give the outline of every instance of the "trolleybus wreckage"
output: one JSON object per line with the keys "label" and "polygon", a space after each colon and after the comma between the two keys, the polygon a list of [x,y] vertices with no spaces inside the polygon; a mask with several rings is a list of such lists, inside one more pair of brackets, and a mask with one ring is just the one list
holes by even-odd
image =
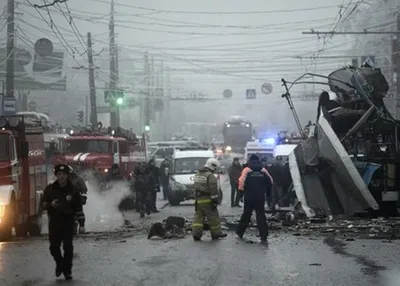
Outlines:
{"label": "trolleybus wreckage", "polygon": [[[386,108],[383,100],[389,88],[388,84],[380,69],[365,65],[361,67],[345,67],[335,71],[327,76],[309,73],[304,74],[293,82],[282,81],[287,92],[281,96],[286,99],[292,112],[300,133],[306,140],[300,143],[289,156],[290,171],[293,182],[293,187],[298,200],[307,217],[314,217],[344,214],[352,215],[368,211],[373,215],[382,215],[386,217],[398,215],[400,179],[399,121],[395,120]],[[290,87],[297,84],[316,84],[327,85],[335,95],[334,99],[330,98],[329,93],[325,91],[320,94],[317,109],[317,116],[315,128],[308,137],[304,134],[290,95]],[[309,76],[328,80],[326,82],[302,80]]]}

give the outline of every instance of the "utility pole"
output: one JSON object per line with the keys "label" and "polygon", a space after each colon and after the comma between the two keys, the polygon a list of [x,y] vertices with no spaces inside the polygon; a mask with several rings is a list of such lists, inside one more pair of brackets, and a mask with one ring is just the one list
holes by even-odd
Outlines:
{"label": "utility pole", "polygon": [[14,98],[14,67],[15,37],[14,39],[15,27],[14,22],[15,4],[14,0],[8,0],[7,7],[7,39],[6,54],[7,58],[6,63],[6,92],[5,97],[9,97]]}
{"label": "utility pole", "polygon": [[165,116],[163,122],[164,126],[164,140],[168,140],[170,128],[169,129],[170,119],[169,121],[170,115],[170,109],[171,89],[171,84],[170,71],[171,70],[167,69],[166,74],[166,88],[167,90],[166,97],[163,98],[165,106],[164,107],[164,112]]}
{"label": "utility pole", "polygon": [[[395,112],[395,116],[396,120],[400,120],[400,66],[399,68],[400,62],[400,36],[398,33],[397,36],[395,48],[396,48],[394,57],[396,70],[395,72],[396,74],[396,95]],[[400,10],[397,14],[397,31],[400,32]]]}
{"label": "utility pole", "polygon": [[[109,90],[112,95],[111,100],[113,103],[116,98],[117,84],[118,80],[117,67],[116,51],[115,40],[115,34],[114,11],[114,0],[112,0],[111,3],[110,19],[109,28],[109,39],[110,61],[110,77]],[[119,109],[115,103],[115,107],[112,107],[112,111],[110,113],[110,126],[115,129],[119,124],[118,120],[119,116]]]}
{"label": "utility pole", "polygon": [[[89,115],[88,117],[89,111],[89,98],[87,95],[85,98],[85,125],[87,126],[89,123]],[[97,109],[96,107],[96,111],[97,113]]]}
{"label": "utility pole", "polygon": [[146,89],[144,93],[144,109],[143,113],[144,117],[144,125],[146,126],[150,126],[150,115],[151,117],[150,110],[150,91],[151,85],[150,72],[149,57],[148,52],[146,52],[144,58],[144,73],[146,77]]}
{"label": "utility pole", "polygon": [[[97,122],[98,122],[97,115],[96,93],[95,87],[94,70],[93,56],[92,43],[91,35],[90,31],[87,35],[88,58],[89,68],[89,77],[90,99],[90,122],[92,126],[96,126]],[[86,113],[87,115],[87,110]]]}

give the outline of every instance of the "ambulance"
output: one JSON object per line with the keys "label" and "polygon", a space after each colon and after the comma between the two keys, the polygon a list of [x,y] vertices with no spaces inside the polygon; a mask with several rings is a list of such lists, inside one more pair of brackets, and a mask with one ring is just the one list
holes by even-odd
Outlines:
{"label": "ambulance", "polygon": [[246,143],[244,159],[247,162],[250,156],[254,154],[255,155],[257,155],[260,159],[266,159],[268,164],[272,164],[274,159],[274,152],[276,145],[276,140],[273,138],[267,138],[269,139],[260,140]]}

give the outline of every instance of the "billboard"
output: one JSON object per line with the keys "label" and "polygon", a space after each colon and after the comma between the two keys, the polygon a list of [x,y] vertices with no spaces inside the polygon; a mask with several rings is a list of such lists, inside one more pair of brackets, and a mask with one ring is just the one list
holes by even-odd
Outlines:
{"label": "billboard", "polygon": [[[50,56],[41,56],[35,52],[33,46],[32,49],[26,49],[16,48],[14,55],[15,59],[14,68],[15,81],[14,84],[16,90],[49,90],[66,91],[66,75],[63,68],[64,60],[64,52],[60,51],[54,51]],[[6,79],[6,61],[7,57],[5,48],[0,48],[0,79]]]}

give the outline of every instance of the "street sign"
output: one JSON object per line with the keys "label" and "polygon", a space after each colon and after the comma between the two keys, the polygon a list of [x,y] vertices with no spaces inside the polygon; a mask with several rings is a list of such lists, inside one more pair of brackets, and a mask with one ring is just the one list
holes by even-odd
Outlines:
{"label": "street sign", "polygon": [[53,44],[49,39],[45,38],[42,38],[38,40],[37,41],[35,44],[35,50],[37,54],[44,57],[52,55],[53,51]]}
{"label": "street sign", "polygon": [[35,101],[31,101],[28,103],[28,107],[29,111],[36,111],[37,107],[37,103]]}
{"label": "street sign", "polygon": [[16,111],[16,98],[13,98],[3,97],[3,115],[15,115]]}
{"label": "street sign", "polygon": [[223,92],[223,97],[227,99],[231,98],[233,95],[233,94],[232,90],[228,89],[225,89]]}
{"label": "street sign", "polygon": [[256,89],[247,89],[246,92],[246,99],[256,99]]}
{"label": "street sign", "polygon": [[376,65],[375,64],[375,56],[362,56],[361,58],[361,62],[362,64],[366,63],[372,66]]}
{"label": "street sign", "polygon": [[109,103],[115,99],[115,96],[112,91],[107,90],[105,91],[104,92],[104,99],[106,103]]}
{"label": "street sign", "polygon": [[267,95],[268,94],[270,94],[272,92],[273,88],[271,84],[269,83],[264,83],[261,88],[262,92]]}

